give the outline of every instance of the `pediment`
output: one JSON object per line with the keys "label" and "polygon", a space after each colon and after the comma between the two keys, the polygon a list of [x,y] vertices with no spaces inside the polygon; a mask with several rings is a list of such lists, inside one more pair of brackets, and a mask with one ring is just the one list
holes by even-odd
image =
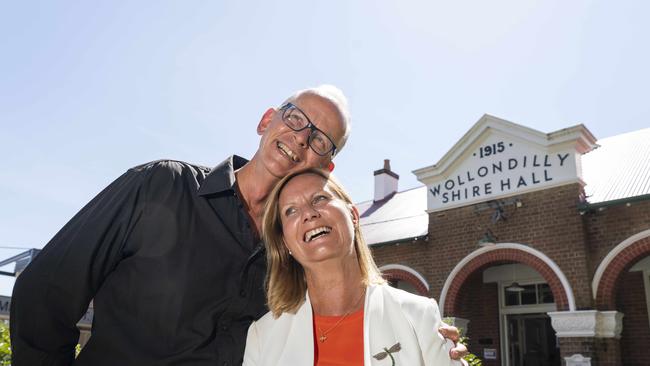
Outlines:
{"label": "pediment", "polygon": [[581,182],[580,156],[596,147],[594,135],[582,124],[549,133],[545,133],[486,114],[477,121],[472,127],[436,164],[413,171],[417,178],[428,187],[428,211],[436,211],[456,207],[556,185]]}

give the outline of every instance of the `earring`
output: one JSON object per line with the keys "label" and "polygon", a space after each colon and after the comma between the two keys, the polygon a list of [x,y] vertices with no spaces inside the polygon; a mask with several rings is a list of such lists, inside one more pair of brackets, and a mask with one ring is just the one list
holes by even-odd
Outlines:
{"label": "earring", "polygon": [[292,256],[292,252],[290,249],[288,252],[290,256]]}

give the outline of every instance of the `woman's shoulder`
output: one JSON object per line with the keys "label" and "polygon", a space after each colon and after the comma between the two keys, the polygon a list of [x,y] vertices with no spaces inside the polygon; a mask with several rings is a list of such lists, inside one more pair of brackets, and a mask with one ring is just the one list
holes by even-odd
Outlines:
{"label": "woman's shoulder", "polygon": [[434,309],[437,311],[438,309],[437,303],[434,299],[418,295],[399,289],[390,286],[386,284],[378,285],[371,286],[373,292],[378,291],[382,293],[386,301],[392,302],[400,307],[408,313],[417,313],[430,311]]}
{"label": "woman's shoulder", "polygon": [[275,317],[271,311],[266,313],[266,314],[252,324],[257,328],[257,332],[267,332],[272,329],[280,327],[283,323],[291,322],[295,316],[295,314],[287,313],[282,313],[279,317]]}
{"label": "woman's shoulder", "polygon": [[253,323],[258,327],[268,327],[275,323],[275,322],[279,319],[274,317],[271,311],[269,311],[256,321]]}

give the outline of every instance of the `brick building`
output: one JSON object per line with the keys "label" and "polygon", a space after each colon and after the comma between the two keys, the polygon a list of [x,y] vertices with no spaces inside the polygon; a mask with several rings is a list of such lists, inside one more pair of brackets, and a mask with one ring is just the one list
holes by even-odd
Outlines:
{"label": "brick building", "polygon": [[646,350],[650,340],[650,128],[597,141],[585,126],[578,125],[547,134],[485,114],[436,164],[413,172],[424,186],[401,192],[397,190],[399,176],[391,171],[388,161],[375,174],[375,198],[359,204],[362,229],[380,267],[395,286],[437,299],[444,316],[467,331],[471,350],[484,360],[484,365],[565,365],[569,356],[585,365],[650,365],[650,355]]}

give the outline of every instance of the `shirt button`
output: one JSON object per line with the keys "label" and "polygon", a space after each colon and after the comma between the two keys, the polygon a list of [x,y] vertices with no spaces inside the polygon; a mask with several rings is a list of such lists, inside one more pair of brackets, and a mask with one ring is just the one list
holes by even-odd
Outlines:
{"label": "shirt button", "polygon": [[240,297],[246,297],[246,292],[245,290],[241,290],[239,293]]}
{"label": "shirt button", "polygon": [[222,331],[228,331],[228,329],[229,329],[227,325],[222,325],[221,328]]}
{"label": "shirt button", "polygon": [[226,361],[224,361],[223,364],[223,366],[227,366],[230,364]]}

